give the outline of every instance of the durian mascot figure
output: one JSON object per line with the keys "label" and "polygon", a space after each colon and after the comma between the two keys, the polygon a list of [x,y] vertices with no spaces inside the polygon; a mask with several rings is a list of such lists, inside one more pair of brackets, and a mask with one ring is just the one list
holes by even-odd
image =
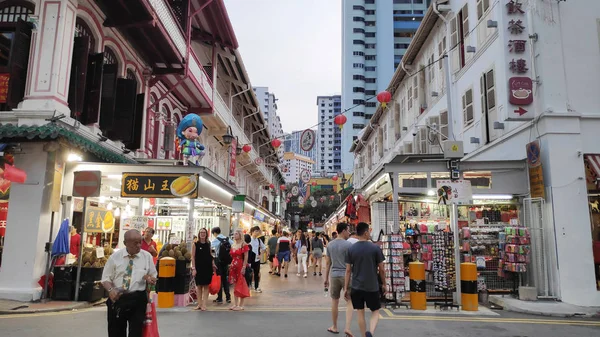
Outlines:
{"label": "durian mascot figure", "polygon": [[180,151],[183,156],[183,163],[186,167],[189,163],[192,165],[200,166],[200,160],[203,155],[204,157],[204,151],[205,147],[199,142],[199,138],[202,131],[203,125],[202,119],[197,114],[188,114],[181,121],[177,128],[177,136],[180,141]]}

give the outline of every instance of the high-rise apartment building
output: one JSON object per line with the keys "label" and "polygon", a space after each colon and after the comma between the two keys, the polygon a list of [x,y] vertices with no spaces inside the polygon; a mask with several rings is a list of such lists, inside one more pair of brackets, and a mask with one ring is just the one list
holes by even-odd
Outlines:
{"label": "high-rise apartment building", "polygon": [[317,156],[315,172],[320,174],[331,175],[337,174],[342,168],[341,149],[342,151],[342,131],[334,122],[334,118],[341,113],[341,95],[335,95],[333,96],[317,96],[318,118],[319,124],[316,147],[317,147]]}
{"label": "high-rise apartment building", "polygon": [[353,166],[353,155],[349,150],[359,131],[367,125],[377,106],[376,96],[378,92],[385,90],[391,79],[395,70],[400,64],[403,56],[419,26],[421,20],[431,1],[427,0],[343,0],[342,5],[342,106],[343,111],[355,107],[346,113],[347,122],[342,131],[342,171],[351,173]]}
{"label": "high-rise apartment building", "polygon": [[[277,102],[278,100],[274,94],[270,92],[268,87],[253,87],[253,88],[261,107],[261,111],[267,124],[268,129],[272,139],[278,138],[282,144],[284,143],[284,134],[280,118],[277,113]],[[281,161],[284,153],[283,145],[278,149],[278,156]]]}
{"label": "high-rise apartment building", "polygon": [[309,158],[305,156],[300,155],[293,152],[284,152],[283,163],[287,168],[284,173],[284,178],[287,184],[299,183],[298,182],[301,176],[302,171],[306,170],[312,175],[314,168],[315,162]]}
{"label": "high-rise apartment building", "polygon": [[317,142],[318,136],[312,149],[310,151],[306,151],[302,150],[300,143],[301,135],[306,130],[301,130],[297,131],[293,131],[292,133],[285,134],[285,138],[284,145],[285,152],[291,152],[307,157],[316,162],[317,158],[317,146],[318,146]]}

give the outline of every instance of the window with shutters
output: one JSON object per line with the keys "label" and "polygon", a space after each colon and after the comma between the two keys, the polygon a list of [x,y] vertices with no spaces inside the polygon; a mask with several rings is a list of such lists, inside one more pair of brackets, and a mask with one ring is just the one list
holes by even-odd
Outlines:
{"label": "window with shutters", "polygon": [[435,70],[436,68],[434,64],[435,57],[434,59],[434,54],[432,53],[430,58],[429,58],[427,67],[429,70],[429,81],[430,83],[434,81],[435,77]]}
{"label": "window with shutters", "polygon": [[8,111],[17,107],[24,97],[31,40],[31,24],[27,23],[28,17],[34,13],[34,5],[28,2],[22,1],[7,1],[0,4],[0,72],[3,76],[8,77],[8,87],[3,89],[4,92],[0,96],[0,111]]}
{"label": "window with shutters", "polygon": [[494,70],[492,69],[481,75],[480,82],[481,104],[482,114],[485,121],[485,124],[483,128],[484,132],[484,139],[486,144],[496,139],[500,134],[500,132],[494,129],[494,122],[498,121],[496,106]]}
{"label": "window with shutters", "polygon": [[417,75],[413,76],[413,98],[415,105],[419,105],[420,101],[419,100],[419,79],[421,76],[425,76],[423,72],[419,72]]}
{"label": "window with shutters", "polygon": [[155,118],[156,105],[155,107],[156,98],[154,94],[150,94],[149,102],[149,106],[150,110],[147,115],[146,128],[146,147],[149,153],[148,154],[149,158],[155,158],[156,148],[155,140],[158,138],[155,135],[155,122],[156,116]]}
{"label": "window with shutters", "polygon": [[[394,144],[401,136],[401,104],[395,102],[393,106],[394,108],[392,112],[394,116],[393,120],[394,132],[393,137],[394,135]],[[403,102],[403,98],[401,102]]]}
{"label": "window with shutters", "polygon": [[447,51],[446,37],[444,36],[445,37],[441,38],[438,44],[438,68],[440,71],[439,87],[442,95],[445,92],[446,88],[445,78],[446,74],[446,69],[444,69],[444,60],[443,58]]}
{"label": "window with shutters", "polygon": [[382,127],[378,129],[377,145],[378,151],[378,156],[379,158],[383,157],[384,151],[384,145],[386,141],[385,128]]}
{"label": "window with shutters", "polygon": [[102,84],[102,88],[100,98],[100,127],[103,132],[108,132],[115,126],[115,108],[117,92],[117,84],[119,64],[115,53],[110,47],[105,46],[103,54]]}
{"label": "window with shutters", "polygon": [[408,106],[407,107],[409,110],[412,109],[413,101],[413,93],[412,86],[409,86],[407,90],[407,102]]}
{"label": "window with shutters", "polygon": [[450,21],[451,31],[451,46],[455,47],[452,52],[452,56],[453,71],[456,72],[465,66],[467,54],[466,49],[467,45],[466,40],[469,34],[468,9],[468,4],[467,2],[454,18]]}
{"label": "window with shutters", "polygon": [[473,93],[472,89],[469,89],[463,94],[462,99],[462,104],[463,118],[464,126],[466,127],[472,124],[474,119],[473,106]]}
{"label": "window with shutters", "polygon": [[477,0],[476,4],[477,8],[477,17],[478,21],[477,26],[477,32],[478,46],[481,46],[489,39],[496,29],[497,28],[488,28],[486,22],[491,19],[491,13],[490,0]]}

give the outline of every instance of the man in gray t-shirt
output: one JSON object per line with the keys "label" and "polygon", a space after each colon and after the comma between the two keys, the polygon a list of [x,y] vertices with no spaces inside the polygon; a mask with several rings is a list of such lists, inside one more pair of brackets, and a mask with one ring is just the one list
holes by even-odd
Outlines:
{"label": "man in gray t-shirt", "polygon": [[[333,325],[327,330],[332,333],[340,333],[337,327],[338,309],[341,292],[344,288],[346,265],[346,258],[348,250],[352,245],[349,241],[345,241],[350,237],[347,223],[339,223],[336,228],[338,235],[336,239],[330,242],[327,246],[327,255],[325,256],[325,278],[324,285],[325,289],[329,289],[332,300],[332,315]],[[352,336],[350,329],[353,308],[350,301],[346,299],[346,318],[345,331],[346,335]]]}
{"label": "man in gray t-shirt", "polygon": [[[358,324],[361,331],[361,336],[371,337],[377,325],[379,317],[379,311],[381,306],[378,275],[384,283],[385,281],[384,258],[382,250],[376,245],[370,241],[369,225],[361,222],[357,226],[357,236],[359,240],[350,247],[347,253],[346,260],[346,266],[345,285],[347,290],[351,282],[352,288],[351,294],[347,291],[345,295],[346,299],[351,298],[352,304],[358,313]],[[367,330],[365,318],[365,304],[372,312],[369,331]]]}

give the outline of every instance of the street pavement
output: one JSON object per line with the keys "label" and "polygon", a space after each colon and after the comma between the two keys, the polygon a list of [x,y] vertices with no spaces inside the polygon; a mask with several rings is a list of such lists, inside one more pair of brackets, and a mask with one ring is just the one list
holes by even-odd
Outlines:
{"label": "street pavement", "polygon": [[[310,275],[308,279],[297,278],[294,271],[287,279],[267,275],[263,277],[263,294],[252,294],[244,312],[229,312],[224,305],[210,304],[207,312],[191,311],[192,307],[161,310],[157,313],[161,337],[182,336],[200,336],[223,337],[239,336],[250,337],[270,337],[281,336],[292,337],[309,336],[314,337],[333,336],[325,330],[330,326],[329,299],[324,296],[322,278]],[[498,316],[431,315],[425,314],[395,313],[391,310],[382,310],[379,327],[374,335],[390,337],[403,336],[458,336],[527,337],[600,336],[600,320],[586,319],[560,319],[501,312]],[[20,314],[0,316],[0,337],[73,336],[106,336],[106,309],[101,306],[96,308],[65,312],[34,314]],[[338,324],[342,329],[345,319],[341,313]],[[358,337],[358,327],[354,321],[352,331]]]}

